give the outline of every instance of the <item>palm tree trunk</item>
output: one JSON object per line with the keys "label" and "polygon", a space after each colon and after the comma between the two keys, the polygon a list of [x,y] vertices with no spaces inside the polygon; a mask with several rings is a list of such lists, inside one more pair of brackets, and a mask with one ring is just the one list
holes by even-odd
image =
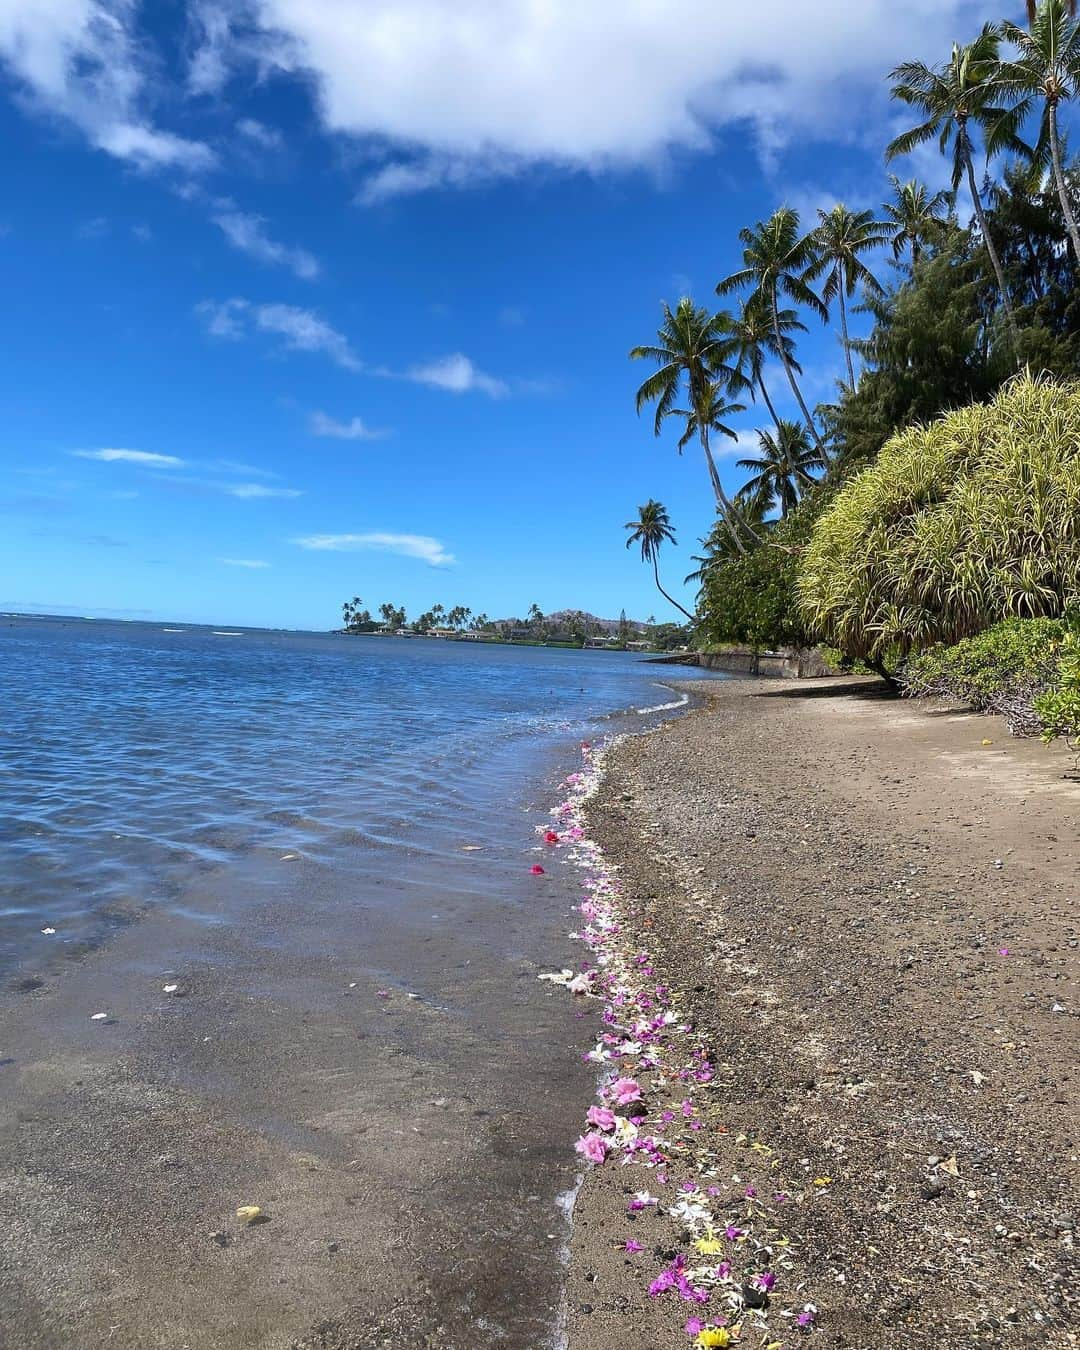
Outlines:
{"label": "palm tree trunk", "polygon": [[772,292],[771,305],[774,331],[782,362],[792,390],[800,408],[807,426],[819,450],[824,453],[824,447],[815,423],[808,409],[794,375],[784,344],[779,322],[777,293],[774,285]]}
{"label": "palm tree trunk", "polygon": [[759,371],[757,377],[759,387],[765,403],[772,418],[774,426],[779,426],[779,419],[775,408],[772,402],[765,384],[762,373]]}
{"label": "palm tree trunk", "polygon": [[1063,170],[1057,118],[1057,100],[1050,100],[1048,104],[1048,115],[1053,171],[1058,193],[1078,264],[1080,264],[1080,231],[1078,227]]}
{"label": "palm tree trunk", "polygon": [[691,623],[695,622],[694,616],[677,601],[672,596],[668,594],[661,584],[658,571],[658,561],[656,553],[653,551],[652,558],[655,581],[657,588],[667,601],[686,616]]}
{"label": "palm tree trunk", "polygon": [[966,131],[962,128],[961,133],[964,137],[963,153],[974,206],[980,228],[995,274],[1007,320],[1014,357],[1019,368],[1020,361],[1019,348],[1019,334],[1001,262],[991,235],[976,180],[973,160],[967,140]]}
{"label": "palm tree trunk", "polygon": [[842,273],[839,277],[839,286],[838,290],[843,344],[849,376],[849,388],[854,392],[855,380],[848,328],[844,282]]}
{"label": "palm tree trunk", "polygon": [[723,488],[710,447],[708,429],[703,420],[699,419],[700,436],[720,517],[724,522],[738,553],[745,556],[747,550],[734,523],[734,509]]}

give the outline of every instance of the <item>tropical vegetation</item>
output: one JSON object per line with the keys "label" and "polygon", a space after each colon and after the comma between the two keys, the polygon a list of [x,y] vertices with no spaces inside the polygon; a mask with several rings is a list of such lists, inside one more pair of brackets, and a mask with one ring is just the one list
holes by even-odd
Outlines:
{"label": "tropical vegetation", "polygon": [[[845,663],[865,662],[912,691],[946,687],[983,707],[987,696],[954,675],[985,662],[988,686],[1027,709],[1016,723],[1068,735],[1080,690],[1080,638],[1061,627],[1080,595],[1080,174],[1069,154],[1062,118],[1080,97],[1080,23],[1073,0],[1031,0],[1027,23],[988,23],[933,64],[901,61],[888,78],[903,119],[884,156],[888,164],[932,146],[943,155],[950,191],[891,173],[880,211],[836,203],[805,223],[789,204],[739,233],[743,264],[715,287],[732,306],[712,311],[685,297],[663,313],[659,342],[630,353],[658,367],[638,391],[637,408],[653,406],[656,435],[678,413],[681,449],[696,439],[704,450],[718,517],[687,580],[699,583],[695,636],[700,645],[742,641],[757,647],[829,643]],[[834,326],[840,352],[833,399],[812,408],[798,346],[814,319]],[[738,437],[743,484],[729,491],[719,480],[710,436]],[[1035,675],[1008,662],[1030,648],[1048,663]],[[786,384],[797,420],[786,417],[777,391]],[[757,413],[756,450],[749,450],[745,422]],[[1048,656],[1045,623],[1058,635]]]}

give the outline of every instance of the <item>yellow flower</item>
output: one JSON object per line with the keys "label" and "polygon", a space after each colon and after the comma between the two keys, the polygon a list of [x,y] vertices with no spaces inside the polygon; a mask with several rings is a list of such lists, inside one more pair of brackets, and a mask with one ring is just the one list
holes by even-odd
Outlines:
{"label": "yellow flower", "polygon": [[708,1236],[695,1241],[694,1245],[696,1249],[701,1255],[710,1256],[721,1254],[724,1250],[724,1243],[710,1233]]}
{"label": "yellow flower", "polygon": [[827,1186],[833,1183],[831,1176],[822,1176],[814,1178],[813,1184],[820,1187]]}
{"label": "yellow flower", "polygon": [[698,1334],[695,1344],[701,1347],[729,1347],[732,1343],[732,1338],[730,1332],[724,1328],[707,1328]]}

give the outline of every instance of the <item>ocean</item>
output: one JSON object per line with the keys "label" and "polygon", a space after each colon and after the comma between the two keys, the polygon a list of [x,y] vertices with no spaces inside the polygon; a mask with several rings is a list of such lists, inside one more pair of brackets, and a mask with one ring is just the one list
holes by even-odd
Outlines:
{"label": "ocean", "polygon": [[[703,673],[608,652],[8,616],[0,624],[0,845],[0,1221],[19,1256],[0,1277],[1,1305],[35,1344],[256,1348],[435,1343],[445,1347],[558,1346],[568,1206],[578,1175],[573,1143],[595,1084],[582,1056],[594,1031],[586,1011],[537,975],[581,959],[570,939],[582,877],[540,835],[586,740],[650,728],[687,704],[680,684]],[[251,1203],[265,1208],[267,1224],[242,1231],[234,1211]]]}

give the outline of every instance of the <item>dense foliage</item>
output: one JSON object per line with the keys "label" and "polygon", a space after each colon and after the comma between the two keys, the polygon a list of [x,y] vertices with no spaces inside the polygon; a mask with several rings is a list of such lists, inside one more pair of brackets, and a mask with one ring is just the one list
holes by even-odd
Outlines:
{"label": "dense foliage", "polygon": [[1015,734],[1034,735],[1043,730],[1044,723],[1035,709],[1035,700],[1054,686],[1058,678],[1060,658],[1069,630],[1065,621],[1052,619],[1009,619],[955,645],[937,645],[910,661],[902,672],[905,691],[914,696],[947,696],[981,711],[1003,715]]}
{"label": "dense foliage", "polygon": [[1018,377],[989,403],[958,410],[925,427],[905,430],[886,445],[875,463],[850,480],[819,519],[801,563],[797,585],[799,608],[808,627],[850,655],[874,662],[893,661],[937,641],[954,642],[1009,616],[1060,616],[1080,592],[1080,384]]}
{"label": "dense foliage", "polygon": [[1035,697],[1033,706],[1042,728],[1042,738],[1049,742],[1059,737],[1064,738],[1075,747],[1080,740],[1080,620],[1074,616],[1060,648],[1057,673],[1049,688]]}

